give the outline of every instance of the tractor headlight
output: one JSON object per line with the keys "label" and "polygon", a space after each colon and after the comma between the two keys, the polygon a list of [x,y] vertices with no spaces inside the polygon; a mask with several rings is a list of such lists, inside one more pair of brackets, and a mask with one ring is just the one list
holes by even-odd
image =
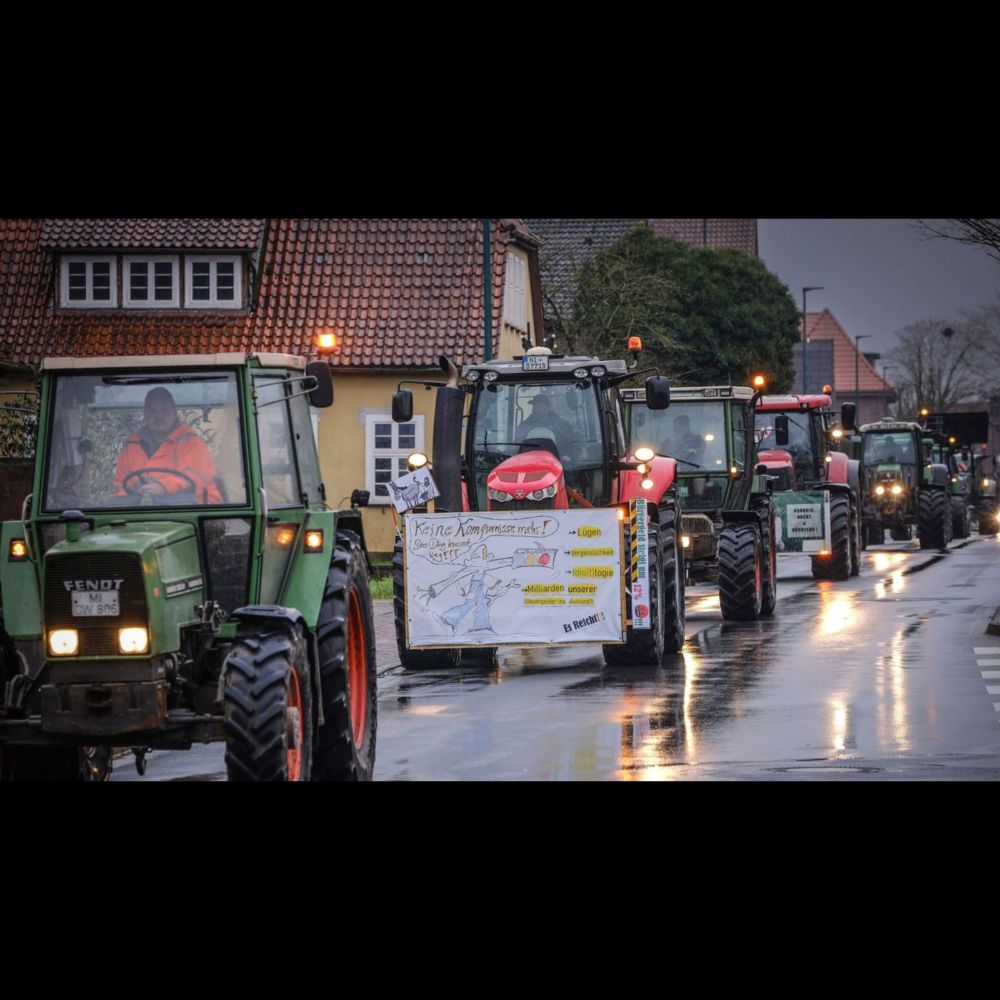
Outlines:
{"label": "tractor headlight", "polygon": [[603,377],[607,372],[606,366],[601,365],[597,365],[590,368],[590,374],[597,378]]}
{"label": "tractor headlight", "polygon": [[654,480],[650,478],[646,478],[641,481],[641,486],[643,490],[649,490],[653,488],[654,484]]}
{"label": "tractor headlight", "polygon": [[79,635],[77,629],[58,629],[49,633],[48,644],[50,654],[54,656],[73,656],[79,651]]}
{"label": "tractor headlight", "polygon": [[123,654],[139,654],[146,653],[149,648],[149,639],[148,630],[143,627],[127,627],[118,630],[118,649]]}
{"label": "tractor headlight", "polygon": [[897,496],[902,493],[902,487],[898,484],[892,486],[891,490],[892,494]]}
{"label": "tractor headlight", "polygon": [[483,376],[484,381],[488,383],[492,383],[496,381],[499,377],[499,373],[494,370],[489,370],[484,373]]}
{"label": "tractor headlight", "polygon": [[557,491],[555,483],[546,488],[535,490],[529,493],[529,498],[533,500],[538,501],[549,498],[554,497]]}
{"label": "tractor headlight", "polygon": [[589,374],[588,369],[582,367],[574,370],[573,373],[573,377],[577,379],[586,379]]}
{"label": "tractor headlight", "polygon": [[885,492],[885,488],[881,485],[875,486],[875,494],[878,496],[882,496]]}
{"label": "tractor headlight", "polygon": [[647,446],[641,446],[643,447],[636,448],[634,454],[637,461],[644,463],[651,462],[655,456],[655,450]]}
{"label": "tractor headlight", "polygon": [[512,500],[512,495],[506,492],[488,488],[488,498],[504,503],[508,502]]}
{"label": "tractor headlight", "polygon": [[473,369],[468,372],[465,376],[467,380],[471,382],[475,382],[479,380],[482,374],[477,370]]}

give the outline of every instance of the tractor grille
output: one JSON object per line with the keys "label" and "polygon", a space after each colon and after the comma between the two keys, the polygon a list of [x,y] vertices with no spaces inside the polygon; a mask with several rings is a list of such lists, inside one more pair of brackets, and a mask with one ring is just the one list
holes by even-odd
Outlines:
{"label": "tractor grille", "polygon": [[523,499],[525,500],[514,500],[493,507],[493,511],[500,510],[515,510],[519,511],[542,510],[550,510],[554,509],[555,503],[555,498],[551,497],[540,500]]}
{"label": "tractor grille", "polygon": [[[79,657],[118,656],[118,629],[129,626],[149,626],[141,561],[138,555],[130,553],[98,553],[85,556],[74,553],[47,558],[43,618],[46,629],[73,628],[79,631]],[[96,581],[119,578],[123,581],[118,591],[120,615],[112,617],[73,616],[71,591],[64,585],[66,581]]]}

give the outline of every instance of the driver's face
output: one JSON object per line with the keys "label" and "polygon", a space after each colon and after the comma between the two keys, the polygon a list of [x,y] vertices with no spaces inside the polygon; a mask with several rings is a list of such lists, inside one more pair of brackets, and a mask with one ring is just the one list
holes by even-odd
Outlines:
{"label": "driver's face", "polygon": [[533,404],[532,416],[544,418],[550,414],[549,404],[545,401],[538,401]]}
{"label": "driver's face", "polygon": [[176,410],[173,404],[168,400],[156,400],[146,404],[144,411],[144,416],[146,424],[154,433],[165,434],[171,430],[176,420]]}

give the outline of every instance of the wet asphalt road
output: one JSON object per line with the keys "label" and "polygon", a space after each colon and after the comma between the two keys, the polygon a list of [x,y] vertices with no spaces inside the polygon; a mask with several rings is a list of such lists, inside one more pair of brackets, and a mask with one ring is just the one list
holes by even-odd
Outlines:
{"label": "wet asphalt road", "polygon": [[[1000,779],[1000,639],[984,634],[990,614],[1000,603],[1000,537],[953,542],[947,551],[921,551],[915,542],[891,543],[864,551],[861,576],[837,583],[813,581],[807,556],[779,556],[779,602],[773,618],[750,623],[723,623],[714,586],[691,587],[687,596],[687,640],[683,651],[658,667],[609,668],[587,647],[505,651],[498,668],[407,672],[400,667],[395,649],[390,602],[378,602],[379,722],[376,775],[377,780],[858,780]],[[150,754],[146,778],[138,779],[129,757],[118,761],[112,780],[225,780],[222,747],[213,745],[184,752]]]}

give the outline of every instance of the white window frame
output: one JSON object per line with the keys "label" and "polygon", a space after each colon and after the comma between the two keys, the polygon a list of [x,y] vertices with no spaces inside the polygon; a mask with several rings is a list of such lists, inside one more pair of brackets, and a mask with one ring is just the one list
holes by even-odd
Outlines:
{"label": "white window frame", "polygon": [[[405,459],[414,451],[424,451],[424,415],[414,415],[412,420],[404,422],[414,424],[414,435],[415,443],[413,448],[398,448],[399,429],[400,425],[393,421],[390,413],[365,413],[365,487],[370,495],[369,505],[391,505],[391,496],[377,496],[375,488],[375,458]],[[390,424],[392,428],[392,440],[394,447],[375,449],[375,424]]]}
{"label": "white window frame", "polygon": [[[113,255],[63,255],[60,259],[60,306],[64,308],[113,309],[118,307],[118,257]],[[110,263],[110,300],[93,300],[93,263]],[[69,267],[70,263],[85,263],[86,267],[86,298],[81,300],[69,300]]]}
{"label": "white window frame", "polygon": [[[185,307],[189,309],[243,309],[243,258],[238,255],[211,256],[203,255],[190,255],[185,257]],[[217,267],[218,263],[234,263],[234,300],[220,300],[216,297],[217,287]],[[193,300],[193,267],[194,263],[210,263],[210,297],[206,299]]]}
{"label": "white window frame", "polygon": [[519,254],[509,251],[507,255],[504,294],[503,322],[508,325],[523,332],[527,332],[526,299],[526,280],[527,260]]}
{"label": "white window frame", "polygon": [[[124,307],[140,309],[178,308],[180,303],[179,256],[125,256],[123,260],[123,272],[122,283]],[[149,265],[149,283],[148,290],[150,298],[143,300],[131,300],[131,266],[136,263],[145,263]],[[172,267],[172,296],[170,300],[156,300],[153,296],[155,289],[155,267],[156,263],[170,263]]]}

